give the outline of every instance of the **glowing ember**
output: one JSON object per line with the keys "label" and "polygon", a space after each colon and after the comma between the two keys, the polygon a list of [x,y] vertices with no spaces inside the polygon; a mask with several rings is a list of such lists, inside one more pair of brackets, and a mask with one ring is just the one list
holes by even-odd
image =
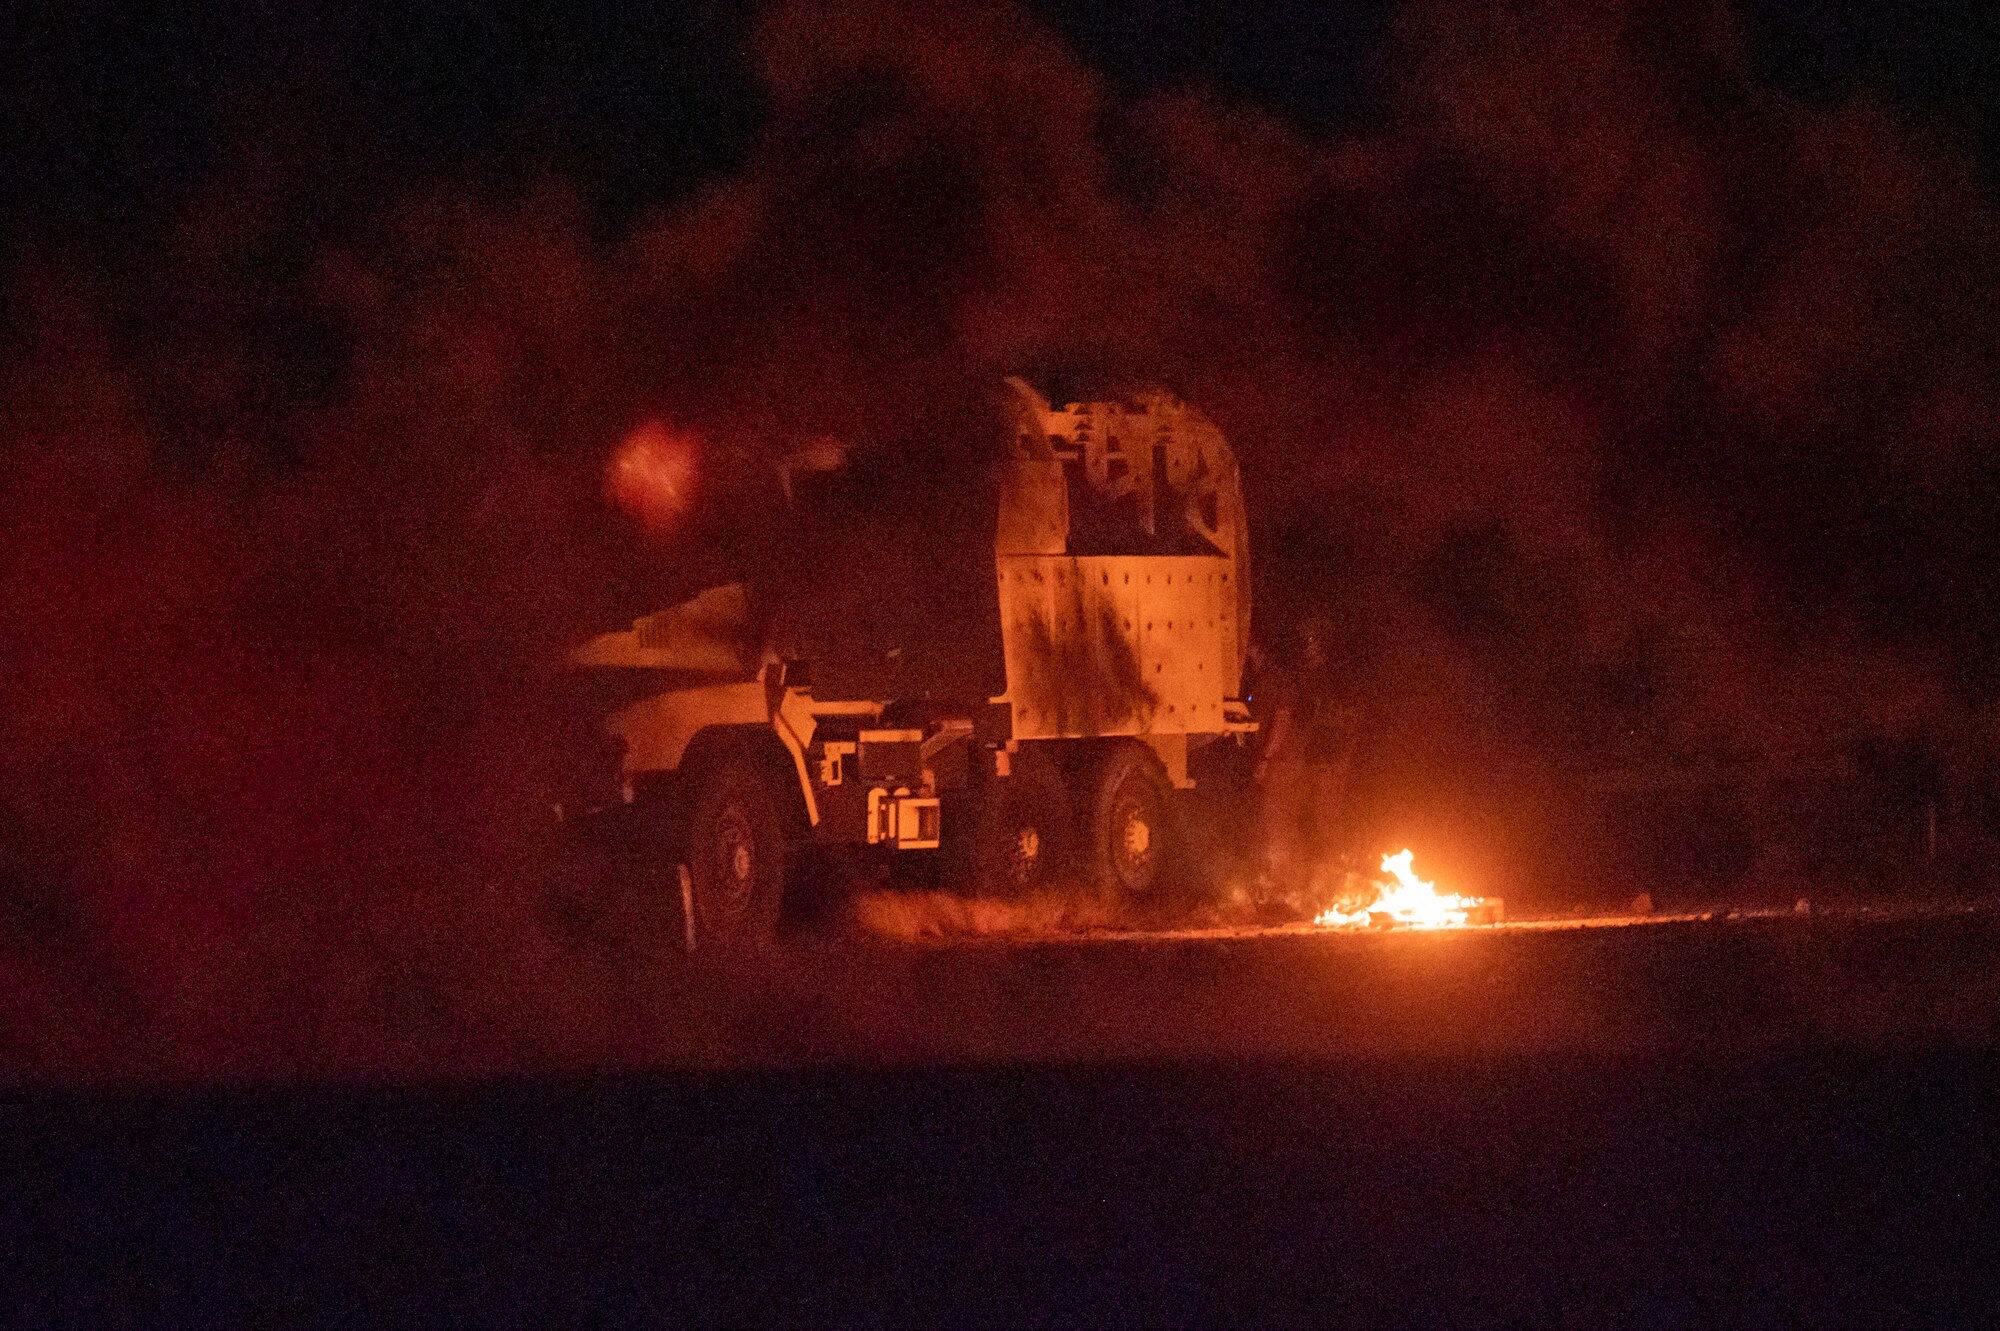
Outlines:
{"label": "glowing ember", "polygon": [[1375,883],[1375,896],[1342,909],[1340,905],[1330,907],[1315,917],[1314,924],[1325,927],[1360,927],[1386,925],[1433,928],[1462,926],[1486,903],[1480,898],[1438,893],[1433,883],[1419,879],[1413,871],[1413,851],[1406,849],[1383,858],[1381,868],[1393,878],[1393,883]]}
{"label": "glowing ember", "polygon": [[693,493],[698,440],[657,420],[648,422],[631,432],[610,459],[606,471],[606,495],[619,507],[655,529],[669,526],[686,511]]}

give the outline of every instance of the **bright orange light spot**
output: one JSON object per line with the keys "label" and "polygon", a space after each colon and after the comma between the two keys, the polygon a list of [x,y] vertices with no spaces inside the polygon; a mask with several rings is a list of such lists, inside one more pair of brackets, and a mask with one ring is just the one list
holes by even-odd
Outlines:
{"label": "bright orange light spot", "polygon": [[606,492],[610,501],[651,528],[670,528],[688,509],[694,489],[699,442],[692,434],[676,430],[660,420],[650,420],[632,431],[613,454],[606,467]]}
{"label": "bright orange light spot", "polygon": [[1416,878],[1413,868],[1413,852],[1407,848],[1396,854],[1383,856],[1381,868],[1394,882],[1373,884],[1374,896],[1355,902],[1330,907],[1315,918],[1314,924],[1329,927],[1363,927],[1373,925],[1391,925],[1434,928],[1466,925],[1472,913],[1484,904],[1481,898],[1438,893],[1433,883]]}

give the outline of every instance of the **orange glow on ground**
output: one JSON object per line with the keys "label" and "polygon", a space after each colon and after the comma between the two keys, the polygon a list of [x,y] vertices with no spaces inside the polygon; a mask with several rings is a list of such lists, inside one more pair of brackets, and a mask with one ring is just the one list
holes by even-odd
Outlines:
{"label": "orange glow on ground", "polygon": [[693,497],[699,441],[691,434],[676,430],[659,420],[648,421],[631,432],[609,459],[606,469],[606,494],[613,504],[653,529],[671,528],[685,514]]}

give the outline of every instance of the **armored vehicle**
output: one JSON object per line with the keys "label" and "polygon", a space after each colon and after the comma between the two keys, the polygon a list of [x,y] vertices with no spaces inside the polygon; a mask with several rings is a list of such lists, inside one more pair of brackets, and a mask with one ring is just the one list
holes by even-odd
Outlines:
{"label": "armored vehicle", "polygon": [[1163,393],[1054,407],[1021,380],[1007,380],[989,411],[967,420],[953,466],[921,468],[817,446],[784,473],[782,535],[746,575],[588,642],[574,656],[579,667],[621,675],[626,702],[608,715],[608,731],[621,744],[623,800],[658,812],[655,852],[680,871],[697,934],[712,941],[761,937],[775,927],[790,865],[804,847],[843,847],[943,857],[953,873],[992,892],[1046,887],[1145,898],[1168,882],[1179,846],[1175,808],[1217,746],[1241,746],[1253,726],[1241,693],[1250,622],[1247,532],[1237,464],[1219,429],[1195,408]]}

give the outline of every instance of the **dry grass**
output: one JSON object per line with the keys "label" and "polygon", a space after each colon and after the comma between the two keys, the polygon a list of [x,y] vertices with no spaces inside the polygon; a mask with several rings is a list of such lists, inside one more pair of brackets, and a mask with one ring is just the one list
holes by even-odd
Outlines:
{"label": "dry grass", "polygon": [[919,941],[974,937],[1036,938],[1128,927],[1134,922],[1112,903],[1071,891],[1052,889],[1010,898],[968,896],[939,891],[908,892],[870,891],[855,894],[849,909],[854,926],[865,933],[900,941]]}

